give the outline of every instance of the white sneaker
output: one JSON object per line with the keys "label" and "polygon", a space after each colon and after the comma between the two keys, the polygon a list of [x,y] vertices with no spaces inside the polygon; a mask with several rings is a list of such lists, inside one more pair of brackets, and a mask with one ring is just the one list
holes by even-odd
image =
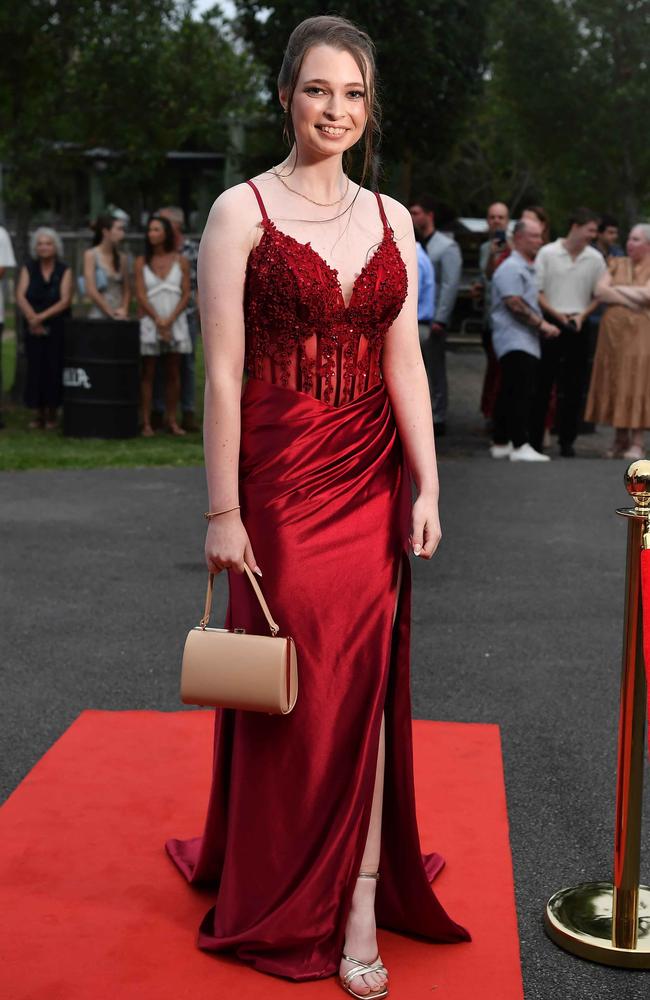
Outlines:
{"label": "white sneaker", "polygon": [[497,459],[509,458],[513,450],[512,442],[508,442],[506,445],[492,444],[490,447],[490,454],[492,458]]}
{"label": "white sneaker", "polygon": [[550,457],[535,450],[528,442],[517,448],[513,448],[508,459],[511,461],[539,462],[546,462],[550,461]]}

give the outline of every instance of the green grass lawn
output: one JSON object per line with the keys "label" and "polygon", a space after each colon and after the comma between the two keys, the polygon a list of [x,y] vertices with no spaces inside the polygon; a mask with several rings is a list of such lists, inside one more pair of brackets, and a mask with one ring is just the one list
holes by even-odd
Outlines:
{"label": "green grass lawn", "polygon": [[[5,337],[2,342],[2,364],[5,399],[4,419],[6,426],[0,433],[0,471],[54,468],[87,468],[153,466],[185,466],[203,463],[202,435],[198,433],[178,438],[161,431],[153,438],[140,438],[113,440],[64,437],[61,431],[29,430],[28,425],[34,414],[21,407],[12,408],[7,401],[6,393],[12,384],[15,364],[15,341]],[[197,394],[197,420],[202,414],[204,373],[201,337],[198,338],[196,364]]]}

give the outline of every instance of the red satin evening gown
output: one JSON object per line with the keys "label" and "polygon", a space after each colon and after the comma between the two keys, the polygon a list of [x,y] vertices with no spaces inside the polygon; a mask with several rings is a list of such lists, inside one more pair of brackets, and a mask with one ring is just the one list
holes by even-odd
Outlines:
{"label": "red satin evening gown", "polygon": [[[310,247],[279,231],[268,217],[257,188],[249,182],[259,201],[264,234],[248,261],[245,295],[247,381],[242,398],[240,469],[241,515],[263,574],[262,587],[281,633],[293,636],[298,653],[299,689],[295,710],[285,717],[227,710],[216,712],[213,779],[203,835],[189,840],[168,840],[166,850],[189,882],[214,887],[216,900],[199,927],[198,946],[203,949],[232,952],[260,970],[300,981],[328,976],[338,971],[349,909],[367,837],[383,711],[386,725],[386,761],[380,872],[376,901],[377,925],[441,942],[469,941],[469,933],[447,915],[429,885],[444,863],[438,855],[421,856],[415,813],[409,680],[410,572],[408,553],[411,501],[410,480],[381,372],[381,354],[385,336],[404,303],[407,285],[406,270],[378,194],[384,237],[356,279],[350,303],[345,304],[337,273]],[[267,635],[267,626],[246,576],[229,572],[230,598],[226,624]]]}

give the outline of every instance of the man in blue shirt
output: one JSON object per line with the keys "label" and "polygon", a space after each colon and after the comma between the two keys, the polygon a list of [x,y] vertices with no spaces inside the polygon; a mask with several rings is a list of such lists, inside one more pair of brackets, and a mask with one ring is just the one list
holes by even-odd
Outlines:
{"label": "man in blue shirt", "polygon": [[607,262],[610,257],[621,257],[626,255],[623,249],[618,245],[619,233],[619,224],[616,218],[608,214],[603,214],[598,225],[598,234],[592,245],[596,249],[600,251]]}
{"label": "man in blue shirt", "polygon": [[542,227],[538,221],[527,218],[516,222],[513,233],[513,251],[494,273],[492,281],[491,321],[493,346],[501,367],[501,385],[494,412],[494,442],[490,450],[492,458],[508,458],[512,461],[549,461],[549,457],[535,450],[529,443],[529,427],[541,354],[540,337],[558,337],[560,330],[544,320],[539,303],[534,260],[542,244]]}
{"label": "man in blue shirt", "polygon": [[436,229],[433,199],[427,194],[413,200],[409,208],[417,235],[432,262],[436,279],[437,300],[431,331],[423,353],[428,374],[435,432],[437,437],[445,433],[448,396],[445,350],[447,333],[459,288],[462,270],[462,258],[459,246],[455,241]]}
{"label": "man in blue shirt", "polygon": [[418,325],[421,345],[425,344],[432,335],[432,325],[435,313],[435,275],[433,265],[428,255],[421,244],[416,242],[418,269]]}

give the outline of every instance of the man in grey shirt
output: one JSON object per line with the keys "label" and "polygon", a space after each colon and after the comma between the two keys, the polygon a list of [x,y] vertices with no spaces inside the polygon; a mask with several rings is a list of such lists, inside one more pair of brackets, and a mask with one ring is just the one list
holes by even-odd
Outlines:
{"label": "man in grey shirt", "polygon": [[462,258],[459,246],[453,239],[436,230],[433,198],[428,195],[423,195],[412,202],[409,207],[416,233],[434,266],[436,294],[436,308],[430,337],[421,345],[429,380],[435,430],[438,437],[445,433],[446,425],[448,391],[447,384],[445,349],[446,335],[456,300],[462,272]]}
{"label": "man in grey shirt", "polygon": [[516,222],[513,233],[513,252],[493,273],[491,311],[492,343],[501,367],[501,384],[494,412],[494,442],[490,450],[493,458],[508,458],[512,461],[549,461],[548,457],[533,448],[529,442],[529,430],[541,356],[540,337],[558,337],[560,329],[544,321],[539,303],[534,260],[542,244],[542,228],[539,222],[528,218]]}

